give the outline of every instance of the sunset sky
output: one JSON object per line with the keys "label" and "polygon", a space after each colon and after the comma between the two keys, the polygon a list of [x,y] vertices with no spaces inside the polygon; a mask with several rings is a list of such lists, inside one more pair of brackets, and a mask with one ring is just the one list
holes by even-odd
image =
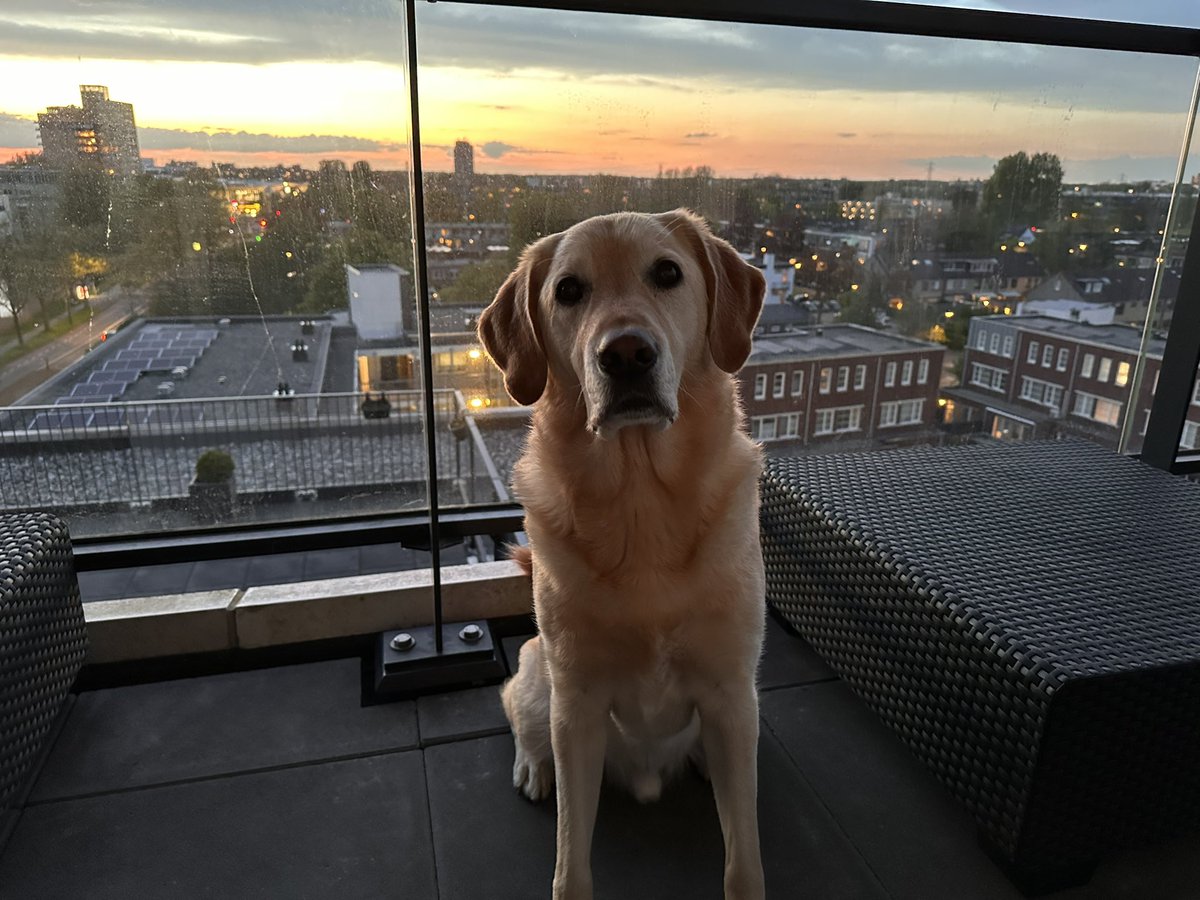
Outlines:
{"label": "sunset sky", "polygon": [[[479,172],[654,174],[659,168],[708,164],[721,176],[923,177],[930,161],[936,178],[987,176],[997,158],[1017,150],[1056,152],[1063,160],[1067,180],[1172,178],[1196,71],[1194,59],[770,27],[418,3],[418,38],[425,164],[434,169],[450,168],[454,140],[471,140]],[[6,0],[0,24],[0,160],[37,147],[36,114],[48,106],[78,103],[80,83],[107,84],[112,98],[134,104],[143,155],[164,163],[169,158],[261,164],[367,159],[379,168],[403,168],[407,160],[401,5],[383,0],[263,0],[252,5],[235,0]],[[1017,0],[980,6],[1122,18],[1131,5],[1110,0]],[[1144,22],[1193,24],[1192,0],[1149,0],[1133,9]]]}

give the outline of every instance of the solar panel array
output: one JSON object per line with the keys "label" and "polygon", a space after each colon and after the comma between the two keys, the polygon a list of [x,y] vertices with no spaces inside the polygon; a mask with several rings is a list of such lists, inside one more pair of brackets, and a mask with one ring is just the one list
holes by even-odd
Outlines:
{"label": "solar panel array", "polygon": [[[30,430],[54,430],[128,426],[150,426],[197,425],[213,417],[221,420],[229,411],[206,404],[155,405],[136,403],[130,405],[118,404],[107,407],[81,406],[81,398],[60,398],[55,405],[62,405],[61,409],[43,411],[36,414],[26,427]],[[245,411],[246,420],[255,415],[255,411]]]}
{"label": "solar panel array", "polygon": [[[115,402],[143,373],[168,373],[179,367],[192,368],[219,333],[216,328],[199,328],[161,324],[144,325],[128,345],[119,350],[83,380],[74,384],[68,393],[55,401],[55,405],[106,403]],[[89,409],[41,412],[30,424],[30,428],[60,428],[117,426],[125,423],[127,418],[122,410]],[[139,411],[138,418],[143,421],[154,417],[153,412]]]}

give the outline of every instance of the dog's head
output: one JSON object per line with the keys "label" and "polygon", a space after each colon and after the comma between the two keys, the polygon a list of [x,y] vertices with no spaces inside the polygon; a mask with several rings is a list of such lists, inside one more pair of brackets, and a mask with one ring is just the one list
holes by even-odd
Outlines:
{"label": "dog's head", "polygon": [[630,425],[670,426],[678,416],[678,396],[685,373],[699,374],[714,367],[736,373],[750,353],[753,328],[761,310],[765,289],[764,275],[743,260],[729,244],[713,235],[701,219],[684,210],[654,215],[623,213],[589,219],[562,233],[543,238],[526,249],[519,264],[480,319],[479,334],[490,355],[504,372],[506,389],[518,403],[532,404],[552,385],[584,400],[588,429],[604,437]]}

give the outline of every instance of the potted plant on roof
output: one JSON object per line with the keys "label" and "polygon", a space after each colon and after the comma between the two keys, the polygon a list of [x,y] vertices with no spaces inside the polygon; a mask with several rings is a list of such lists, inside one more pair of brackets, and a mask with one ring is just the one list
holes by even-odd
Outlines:
{"label": "potted plant on roof", "polygon": [[391,405],[384,393],[375,394],[368,392],[361,404],[361,411],[364,419],[381,419],[390,417]]}
{"label": "potted plant on roof", "polygon": [[224,450],[212,449],[206,451],[197,459],[193,481],[189,484],[189,496],[193,511],[202,518],[219,520],[231,516],[236,495],[234,477],[235,465],[232,456]]}

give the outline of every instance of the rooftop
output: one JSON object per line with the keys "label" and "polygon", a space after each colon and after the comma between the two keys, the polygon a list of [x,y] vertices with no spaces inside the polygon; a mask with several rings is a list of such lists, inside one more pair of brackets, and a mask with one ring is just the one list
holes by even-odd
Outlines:
{"label": "rooftop", "polygon": [[[1106,325],[1095,325],[1052,317],[1051,316],[1031,316],[995,317],[978,317],[972,320],[972,327],[977,321],[980,326],[994,324],[1005,324],[1024,330],[1063,337],[1137,353],[1141,343],[1141,330],[1133,326],[1116,324]],[[1165,340],[1152,337],[1148,349],[1149,356],[1160,358],[1165,348]]]}
{"label": "rooftop", "polygon": [[[22,399],[20,405],[50,405],[63,402],[105,402],[108,397],[124,402],[163,399],[158,386],[168,381],[174,384],[168,399],[250,397],[271,395],[280,381],[286,381],[296,393],[315,393],[321,391],[331,326],[329,319],[314,319],[313,334],[301,335],[301,316],[280,317],[230,317],[224,326],[217,319],[155,318],[139,320],[96,346],[81,362],[48,381]],[[307,360],[294,360],[290,345],[299,338],[307,344]],[[186,376],[173,378],[170,371],[180,365],[187,368]]]}
{"label": "rooftop", "polygon": [[837,324],[811,327],[788,334],[771,334],[754,338],[752,353],[746,365],[752,366],[759,363],[842,356],[876,355],[890,353],[910,353],[923,350],[943,350],[939,345],[851,324]]}
{"label": "rooftop", "polygon": [[[187,896],[405,897],[409,900],[522,900],[549,895],[554,862],[554,802],[528,803],[511,788],[512,745],[494,684],[377,706],[364,703],[361,660],[354,654],[111,687],[98,680],[71,699],[24,810],[0,828],[0,884],[20,898]],[[801,640],[771,620],[760,675],[759,815],[768,897],[812,896],[827,900],[1017,900],[1020,896],[978,847],[970,818]],[[722,839],[710,787],[688,772],[654,804],[642,805],[607,784],[602,792],[593,855],[597,898],[721,897]],[[1049,895],[1056,900],[1187,898],[1200,880],[1200,841],[1192,837],[1161,848],[1128,853],[1104,864],[1088,886]],[[511,667],[530,630],[528,621],[501,621],[503,656]]]}

